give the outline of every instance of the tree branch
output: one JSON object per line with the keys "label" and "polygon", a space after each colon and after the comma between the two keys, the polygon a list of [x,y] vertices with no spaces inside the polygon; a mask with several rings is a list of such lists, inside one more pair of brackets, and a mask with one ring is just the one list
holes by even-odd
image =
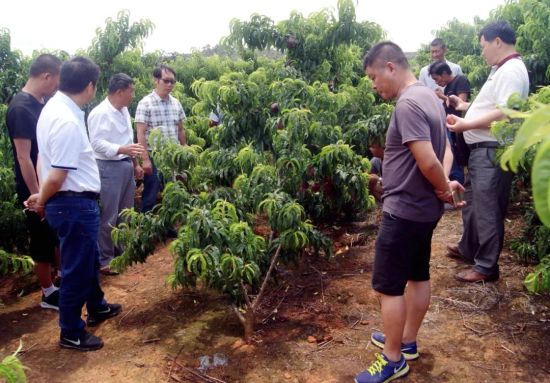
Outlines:
{"label": "tree branch", "polygon": [[256,297],[252,306],[252,310],[255,311],[259,305],[259,303],[260,303],[266,288],[267,284],[268,281],[273,270],[281,250],[283,244],[279,244],[273,257],[270,265],[263,282],[259,293]]}

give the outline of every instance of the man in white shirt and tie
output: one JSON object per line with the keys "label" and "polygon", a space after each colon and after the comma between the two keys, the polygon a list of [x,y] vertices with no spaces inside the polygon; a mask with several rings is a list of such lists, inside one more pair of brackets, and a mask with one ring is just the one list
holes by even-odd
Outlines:
{"label": "man in white shirt and tie", "polygon": [[132,101],[134,93],[134,84],[131,77],[122,73],[111,76],[108,86],[108,96],[97,106],[93,109],[88,118],[88,127],[90,140],[98,166],[101,182],[101,189],[100,193],[101,207],[100,230],[98,239],[100,250],[100,272],[106,275],[112,275],[117,274],[109,269],[109,264],[115,254],[115,248],[111,238],[111,229],[117,225],[119,218],[119,213],[126,208],[134,207],[135,182],[134,178],[143,178],[143,171],[135,157],[142,154],[145,149],[140,145],[133,142],[133,132],[128,107]]}

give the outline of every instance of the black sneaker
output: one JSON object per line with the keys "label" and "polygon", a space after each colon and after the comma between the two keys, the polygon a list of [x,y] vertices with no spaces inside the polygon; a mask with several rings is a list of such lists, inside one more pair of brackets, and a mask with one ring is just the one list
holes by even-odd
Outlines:
{"label": "black sneaker", "polygon": [[53,292],[48,296],[46,297],[43,293],[42,295],[42,299],[40,305],[43,308],[47,309],[51,309],[59,311],[59,290],[56,290]]}
{"label": "black sneaker", "polygon": [[108,319],[117,315],[121,312],[122,308],[121,304],[107,304],[105,308],[99,311],[93,313],[89,313],[86,322],[87,326],[93,327],[98,325],[102,322]]}
{"label": "black sneaker", "polygon": [[60,347],[64,348],[73,349],[81,351],[92,351],[97,350],[103,347],[103,341],[98,337],[85,331],[80,337],[75,338],[67,337],[60,335],[60,339],[59,343]]}

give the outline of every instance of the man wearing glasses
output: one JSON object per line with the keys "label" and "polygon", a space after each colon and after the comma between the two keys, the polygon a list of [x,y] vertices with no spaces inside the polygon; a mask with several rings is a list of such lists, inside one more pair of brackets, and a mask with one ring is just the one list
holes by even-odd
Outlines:
{"label": "man wearing glasses", "polygon": [[152,128],[158,128],[164,137],[177,141],[182,145],[186,145],[186,138],[183,123],[186,117],[185,113],[181,104],[177,99],[170,95],[176,82],[174,69],[161,64],[154,69],[153,74],[155,85],[155,89],[141,100],[138,105],[136,111],[135,119],[138,143],[146,149],[143,155],[144,187],[142,197],[142,204],[141,211],[145,212],[149,211],[155,206],[157,195],[161,187],[161,182],[158,176],[156,167],[152,161],[150,154],[150,149],[148,143],[149,133]]}

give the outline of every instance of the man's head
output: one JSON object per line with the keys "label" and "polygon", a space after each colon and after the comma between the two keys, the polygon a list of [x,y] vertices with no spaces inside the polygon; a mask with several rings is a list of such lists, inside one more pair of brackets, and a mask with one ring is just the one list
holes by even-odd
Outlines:
{"label": "man's head", "polygon": [[373,143],[370,144],[369,149],[373,156],[376,157],[383,159],[384,157],[384,147],[378,143],[373,142]]}
{"label": "man's head", "polygon": [[495,65],[513,51],[515,51],[516,36],[514,30],[507,21],[497,21],[487,24],[479,33],[479,38],[483,57],[489,65]]}
{"label": "man's head", "polygon": [[115,107],[128,107],[131,103],[133,99],[134,93],[134,82],[132,78],[126,74],[123,73],[113,74],[109,80],[108,89],[108,94],[110,99],[116,104]]}
{"label": "man's head", "polygon": [[405,74],[410,72],[409,64],[407,59],[400,47],[394,43],[386,41],[377,44],[369,50],[363,61],[363,67],[367,75],[372,81],[373,87],[383,99],[395,99],[398,95],[400,90],[404,84]]}
{"label": "man's head", "polygon": [[454,77],[451,70],[449,66],[446,62],[442,61],[436,61],[430,65],[429,70],[428,69],[429,74],[438,86],[445,87]]}
{"label": "man's head", "polygon": [[29,77],[39,84],[40,93],[44,96],[51,96],[57,89],[59,84],[60,70],[62,63],[60,59],[53,55],[49,54],[40,54],[32,63],[29,72]]}
{"label": "man's head", "polygon": [[447,51],[447,48],[445,44],[441,38],[436,38],[431,42],[430,47],[430,52],[432,60],[433,61],[445,61],[445,55]]}
{"label": "man's head", "polygon": [[61,65],[59,90],[69,95],[80,95],[84,105],[90,102],[95,97],[96,87],[100,72],[99,67],[91,60],[85,57],[77,56],[66,62]]}
{"label": "man's head", "polygon": [[155,80],[155,90],[158,95],[162,97],[167,97],[171,92],[176,82],[176,75],[175,71],[171,68],[164,65],[160,65],[155,68],[153,72],[153,76]]}

